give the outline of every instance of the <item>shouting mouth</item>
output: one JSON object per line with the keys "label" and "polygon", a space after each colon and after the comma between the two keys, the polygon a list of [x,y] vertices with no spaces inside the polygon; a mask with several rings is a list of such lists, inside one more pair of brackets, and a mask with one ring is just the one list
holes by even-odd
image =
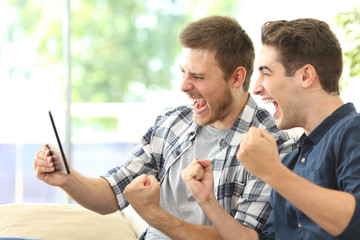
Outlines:
{"label": "shouting mouth", "polygon": [[203,98],[192,98],[193,102],[193,107],[194,111],[196,114],[200,114],[203,113],[206,109],[208,105],[207,104],[206,100]]}
{"label": "shouting mouth", "polygon": [[274,100],[276,99],[270,98],[272,99],[266,99],[262,100],[264,101],[264,104],[268,104],[272,103],[274,105],[275,109],[274,116],[273,114],[274,118],[278,110],[278,103]]}

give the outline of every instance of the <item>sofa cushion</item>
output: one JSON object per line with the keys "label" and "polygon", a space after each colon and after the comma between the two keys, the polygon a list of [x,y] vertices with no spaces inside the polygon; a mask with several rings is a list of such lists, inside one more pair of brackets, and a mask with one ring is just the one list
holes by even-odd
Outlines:
{"label": "sofa cushion", "polygon": [[91,211],[77,205],[63,204],[25,204],[10,204],[0,205],[0,237],[9,237],[28,238],[60,240],[85,239],[89,240],[96,239],[109,239],[126,240],[137,239],[136,235],[120,211],[106,215],[102,215]]}
{"label": "sofa cushion", "polygon": [[133,206],[129,205],[123,210],[122,209],[122,213],[126,220],[130,225],[137,236],[139,236],[145,231],[148,226],[148,225],[137,213],[132,207]]}

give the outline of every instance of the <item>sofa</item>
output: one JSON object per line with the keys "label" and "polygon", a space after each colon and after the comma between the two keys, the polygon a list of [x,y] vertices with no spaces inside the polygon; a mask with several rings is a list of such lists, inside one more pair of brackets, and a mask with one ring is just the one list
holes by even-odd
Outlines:
{"label": "sofa", "polygon": [[8,204],[0,205],[0,239],[25,238],[56,240],[76,240],[93,240],[105,239],[110,240],[114,239],[119,240],[135,240],[144,231],[147,226],[146,222],[140,218],[134,210],[130,206],[123,210],[107,215],[103,215],[93,212],[78,205],[72,204],[45,204],[23,203],[17,203],[15,204]]}

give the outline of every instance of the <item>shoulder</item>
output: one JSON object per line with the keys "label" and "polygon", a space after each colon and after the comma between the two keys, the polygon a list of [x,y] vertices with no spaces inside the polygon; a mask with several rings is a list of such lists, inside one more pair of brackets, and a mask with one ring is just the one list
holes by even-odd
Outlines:
{"label": "shoulder", "polygon": [[356,139],[360,139],[360,113],[354,112],[352,112],[344,116],[333,125],[329,130],[329,134],[331,137],[336,135],[339,137],[347,137],[351,136]]}
{"label": "shoulder", "polygon": [[360,114],[358,113],[355,113],[348,115],[339,121],[329,130],[329,134],[327,134],[327,138],[335,140],[336,141],[338,146],[341,146],[347,148],[356,145],[356,146],[360,146]]}
{"label": "shoulder", "polygon": [[187,122],[192,121],[192,117],[193,113],[192,108],[188,105],[182,105],[182,106],[167,108],[162,111],[158,116],[156,120],[156,125],[162,124],[163,122],[168,121],[174,122],[178,121],[182,121]]}
{"label": "shoulder", "polygon": [[183,105],[183,106],[168,108],[164,110],[158,115],[154,124],[150,130],[151,134],[155,134],[161,136],[167,135],[170,131],[177,136],[194,124],[192,119],[193,113],[193,108],[189,105]]}

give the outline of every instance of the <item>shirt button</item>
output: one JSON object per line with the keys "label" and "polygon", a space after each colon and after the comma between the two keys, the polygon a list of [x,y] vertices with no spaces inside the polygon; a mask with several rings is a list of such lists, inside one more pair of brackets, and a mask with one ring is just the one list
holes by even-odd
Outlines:
{"label": "shirt button", "polygon": [[302,158],[301,161],[301,163],[305,163],[306,162],[306,158]]}
{"label": "shirt button", "polygon": [[299,223],[298,222],[298,227],[301,228],[303,226]]}

